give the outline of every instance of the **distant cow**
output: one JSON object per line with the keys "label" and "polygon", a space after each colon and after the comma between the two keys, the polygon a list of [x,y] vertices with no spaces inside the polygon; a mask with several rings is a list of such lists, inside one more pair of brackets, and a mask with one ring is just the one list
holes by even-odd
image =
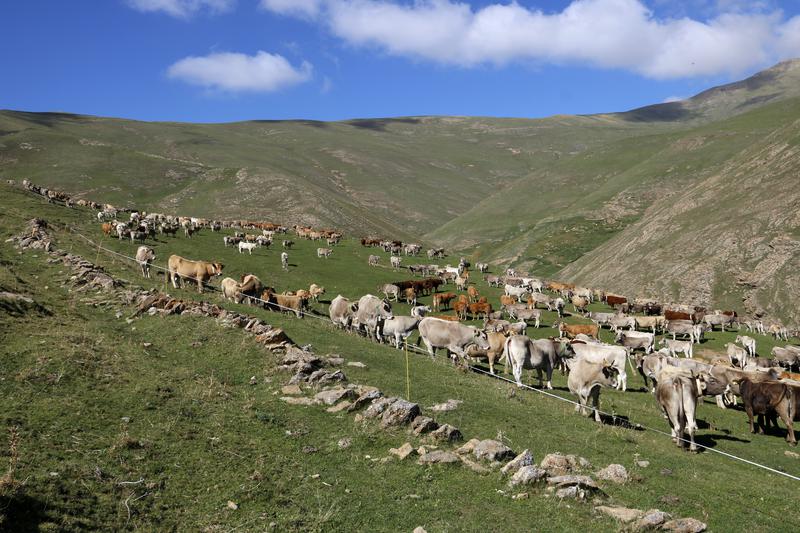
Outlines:
{"label": "distant cow", "polygon": [[522,369],[537,370],[540,389],[543,385],[543,371],[547,376],[546,386],[549,390],[553,388],[551,382],[553,369],[557,366],[560,355],[559,350],[562,346],[559,342],[548,339],[533,340],[524,335],[513,335],[506,340],[504,348],[506,360],[511,366],[516,384],[522,386]]}
{"label": "distant cow", "polygon": [[368,260],[368,265],[371,266],[376,266],[379,264],[380,258],[379,256],[375,255],[369,255]]}
{"label": "distant cow", "polygon": [[238,243],[238,250],[240,254],[245,250],[247,250],[248,251],[250,255],[252,255],[252,251],[257,247],[257,243],[253,242],[245,242],[243,241]]}
{"label": "distant cow", "polygon": [[391,266],[396,269],[400,267],[402,259],[401,257],[395,256],[391,256],[390,259]]}
{"label": "distant cow", "polygon": [[438,311],[445,308],[449,307],[450,303],[457,295],[453,293],[448,292],[444,293],[437,293],[433,295],[433,299],[432,306],[433,310]]}
{"label": "distant cow", "polygon": [[677,357],[677,354],[682,352],[688,358],[693,358],[693,343],[690,341],[667,339],[669,338],[665,338],[660,341],[660,345],[667,348],[671,357]]}
{"label": "distant cow", "polygon": [[748,354],[752,357],[756,357],[756,341],[751,337],[743,335],[736,336],[735,342],[740,344],[747,350]]}
{"label": "distant cow", "polygon": [[147,246],[139,246],[136,255],[136,261],[140,266],[143,276],[150,278],[150,268],[152,263],[156,257],[154,250]]}
{"label": "distant cow", "polygon": [[180,279],[190,279],[196,281],[198,285],[198,292],[202,292],[203,285],[213,277],[221,275],[223,267],[221,263],[215,262],[197,261],[189,260],[177,255],[171,255],[168,260],[169,277],[174,287],[178,289]]}
{"label": "distant cow", "polygon": [[328,257],[332,254],[333,250],[329,248],[317,248],[317,257],[323,257],[327,259]]}
{"label": "distant cow", "polygon": [[598,338],[599,330],[599,326],[595,324],[581,324],[569,325],[562,322],[557,322],[553,327],[559,329],[559,337],[564,337],[573,338],[580,333],[585,334],[596,339]]}

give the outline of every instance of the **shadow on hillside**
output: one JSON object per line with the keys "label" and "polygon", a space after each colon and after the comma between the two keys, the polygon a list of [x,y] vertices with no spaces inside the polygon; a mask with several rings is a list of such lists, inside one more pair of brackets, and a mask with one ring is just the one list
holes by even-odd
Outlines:
{"label": "shadow on hillside", "polygon": [[668,102],[670,103],[656,104],[643,107],[619,114],[624,120],[632,122],[672,122],[686,120],[699,117],[699,113],[687,109],[682,102]]}
{"label": "shadow on hillside", "polygon": [[248,122],[263,124],[296,124],[318,128],[323,129],[328,128],[328,123],[320,121],[310,120],[277,120],[262,119],[258,120],[253,120]]}
{"label": "shadow on hillside", "polygon": [[387,126],[393,123],[408,124],[418,124],[422,121],[418,119],[412,118],[395,118],[391,119],[359,119],[348,121],[347,124],[355,127],[373,130],[376,131],[386,131],[386,126]]}
{"label": "shadow on hillside", "polygon": [[727,441],[745,443],[750,443],[750,440],[742,439],[734,436],[722,434],[697,434],[695,437],[695,442],[700,445],[710,448],[716,448],[718,441]]}
{"label": "shadow on hillside", "polygon": [[23,494],[16,494],[9,497],[0,497],[0,516],[3,520],[0,523],[0,530],[9,531],[39,531],[41,525],[52,520],[46,514],[47,505],[42,501]]}
{"label": "shadow on hillside", "polygon": [[53,127],[62,122],[77,122],[84,123],[90,121],[85,117],[79,115],[67,113],[49,112],[36,112],[12,111],[8,113],[15,115],[18,118],[46,127]]}

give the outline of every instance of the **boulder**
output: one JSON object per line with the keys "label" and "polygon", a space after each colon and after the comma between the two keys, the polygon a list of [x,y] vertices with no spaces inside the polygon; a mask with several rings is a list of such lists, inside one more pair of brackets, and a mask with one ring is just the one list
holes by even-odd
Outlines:
{"label": "boulder", "polygon": [[487,439],[478,442],[473,449],[473,453],[478,460],[499,461],[515,457],[515,453],[507,446],[496,440]]}
{"label": "boulder", "polygon": [[586,491],[582,488],[576,485],[560,488],[556,492],[556,497],[563,499],[585,499],[586,495]]}
{"label": "boulder", "polygon": [[448,399],[446,402],[440,404],[432,405],[429,409],[436,412],[442,412],[455,410],[463,401],[461,400]]}
{"label": "boulder", "polygon": [[335,388],[333,389],[325,390],[318,393],[314,396],[315,399],[326,405],[332,405],[344,399],[354,398],[355,394],[351,389],[343,388]]}
{"label": "boulder", "polygon": [[433,450],[421,455],[418,460],[418,464],[451,464],[460,462],[460,459],[453,452],[438,450]]}
{"label": "boulder", "polygon": [[434,440],[442,442],[454,442],[463,440],[463,436],[458,428],[455,427],[448,424],[443,424],[434,431],[429,434]]}
{"label": "boulder", "polygon": [[403,460],[413,453],[416,453],[414,449],[410,443],[406,442],[405,444],[398,448],[393,448],[389,450],[389,453],[397,457],[401,460]]}
{"label": "boulder", "polygon": [[412,403],[402,399],[398,399],[386,408],[382,416],[381,423],[382,428],[409,424],[415,418],[421,413],[418,404]]}
{"label": "boulder", "polygon": [[367,404],[383,396],[382,392],[376,389],[372,389],[362,393],[357,398],[348,409],[349,413],[363,408]]}
{"label": "boulder", "polygon": [[595,490],[600,488],[591,477],[583,475],[565,475],[559,476],[549,477],[547,481],[549,485],[553,485],[557,487],[574,486],[579,486],[583,488],[591,489]]}
{"label": "boulder", "polygon": [[337,442],[337,446],[341,449],[345,449],[351,446],[352,444],[352,439],[348,437],[344,437]]}
{"label": "boulder", "polygon": [[288,397],[281,397],[280,399],[285,402],[291,405],[313,405],[317,403],[314,399],[305,397],[298,397],[290,396]]}
{"label": "boulder", "polygon": [[644,516],[632,524],[632,530],[639,531],[654,529],[658,527],[672,517],[669,514],[659,510],[655,509],[645,512]]}
{"label": "boulder", "polygon": [[333,413],[337,413],[343,411],[347,409],[351,406],[351,401],[344,400],[326,409],[326,412]]}
{"label": "boulder", "polygon": [[480,441],[479,439],[473,438],[463,445],[454,451],[458,454],[471,454],[476,446]]}
{"label": "boulder", "polygon": [[645,512],[640,510],[618,506],[599,506],[594,509],[599,512],[607,515],[623,523],[628,523],[639,519],[644,516]]}
{"label": "boulder", "polygon": [[630,478],[626,469],[623,465],[617,464],[610,464],[605,468],[597,472],[596,475],[599,479],[621,484],[628,482]]}
{"label": "boulder", "polygon": [[364,418],[375,418],[381,415],[386,409],[390,405],[399,399],[395,397],[385,398],[387,397],[381,397],[372,401],[370,405],[363,414]]}
{"label": "boulder", "polygon": [[501,472],[504,475],[512,475],[518,471],[521,467],[533,465],[533,457],[529,450],[526,449],[512,460],[502,467]]}
{"label": "boulder", "polygon": [[586,468],[590,468],[591,464],[584,458],[573,455],[563,455],[559,453],[553,453],[545,456],[540,463],[540,467],[548,472],[550,475],[557,476],[565,475]]}
{"label": "boulder", "polygon": [[349,366],[359,368],[366,368],[366,366],[364,363],[356,361],[349,361],[351,362],[347,362],[347,366]]}
{"label": "boulder", "polygon": [[527,465],[519,468],[513,475],[509,481],[509,486],[526,485],[543,480],[547,477],[546,471],[534,465]]}
{"label": "boulder", "polygon": [[466,455],[459,455],[459,457],[466,467],[475,472],[479,474],[486,474],[491,472],[490,469],[471,459]]}
{"label": "boulder", "polygon": [[692,518],[678,518],[680,519],[669,520],[661,525],[660,529],[664,531],[669,531],[675,533],[701,533],[707,529],[707,525],[699,520]]}
{"label": "boulder", "polygon": [[298,395],[302,394],[302,390],[296,383],[291,385],[282,386],[281,393],[287,395]]}
{"label": "boulder", "polygon": [[419,415],[415,418],[411,424],[412,430],[415,435],[419,436],[425,433],[429,433],[436,430],[440,426],[432,418]]}

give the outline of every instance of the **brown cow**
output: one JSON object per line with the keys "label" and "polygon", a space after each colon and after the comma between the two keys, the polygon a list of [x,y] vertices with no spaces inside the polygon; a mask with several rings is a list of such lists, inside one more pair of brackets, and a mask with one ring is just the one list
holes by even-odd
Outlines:
{"label": "brown cow", "polygon": [[449,307],[450,303],[457,295],[453,293],[447,292],[445,293],[435,293],[433,296],[433,302],[432,306],[433,310],[440,310]]}
{"label": "brown cow", "polygon": [[609,306],[613,307],[619,305],[623,305],[628,302],[627,298],[620,296],[609,294],[606,297],[606,302]]}
{"label": "brown cow", "polygon": [[468,303],[460,300],[456,300],[453,304],[453,309],[455,313],[459,320],[466,320],[467,318]]}
{"label": "brown cow", "polygon": [[307,306],[307,299],[294,295],[289,295],[275,294],[272,290],[268,289],[263,292],[261,299],[267,302],[265,307],[282,312],[294,312],[298,318],[303,318],[303,313]]}
{"label": "brown cow", "polygon": [[102,223],[101,227],[102,231],[106,236],[110,236],[114,230],[114,225],[110,223]]}
{"label": "brown cow", "polygon": [[692,320],[692,317],[690,313],[684,312],[679,311],[665,310],[664,315],[666,320],[670,321],[677,320]]}
{"label": "brown cow", "polygon": [[169,278],[175,288],[179,288],[179,279],[183,278],[195,280],[198,285],[198,292],[202,293],[203,284],[213,277],[221,275],[223,267],[222,263],[189,260],[177,255],[171,255],[168,260]]}
{"label": "brown cow", "polygon": [[[793,422],[795,406],[794,393],[792,386],[783,383],[767,382],[755,383],[746,378],[737,380],[746,412],[748,416],[751,433],[755,433],[753,418],[754,414],[758,416],[758,433],[763,434],[770,421],[777,427],[777,417],[778,415],[787,427],[786,441],[793,446],[797,445],[793,429]],[[767,420],[765,425],[764,416]]]}
{"label": "brown cow", "polygon": [[469,286],[467,289],[467,293],[470,301],[474,302],[478,299],[479,295],[479,293],[477,289],[473,286]]}
{"label": "brown cow", "polygon": [[479,318],[482,316],[488,319],[488,315],[493,312],[491,304],[484,302],[469,303],[468,306],[469,314],[474,318]]}
{"label": "brown cow", "polygon": [[553,327],[559,329],[559,338],[566,336],[571,339],[580,334],[585,334],[598,340],[599,328],[598,324],[579,324],[569,325],[562,322],[557,322]]}
{"label": "brown cow", "polygon": [[505,295],[500,295],[500,299],[501,307],[505,307],[513,305],[517,302],[516,298],[512,296],[503,294]]}

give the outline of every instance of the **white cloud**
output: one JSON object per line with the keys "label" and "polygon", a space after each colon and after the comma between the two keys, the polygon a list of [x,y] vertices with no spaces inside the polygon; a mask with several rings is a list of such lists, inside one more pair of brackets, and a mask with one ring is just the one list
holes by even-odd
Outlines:
{"label": "white cloud", "polygon": [[685,97],[677,96],[669,96],[662,101],[662,103],[672,103],[681,101],[685,100]]}
{"label": "white cloud", "polygon": [[308,81],[312,76],[312,65],[305,61],[298,67],[294,67],[281,55],[259,51],[253,56],[240,53],[215,53],[200,57],[189,57],[179,60],[168,68],[168,77],[188,83],[214,89],[232,92],[271,92]]}
{"label": "white cloud", "polygon": [[187,18],[202,10],[207,10],[215,14],[225,12],[232,9],[236,0],[128,0],[128,4],[135,9],[144,12],[156,12],[161,11],[174,17],[179,18]]}
{"label": "white cloud", "polygon": [[[659,18],[640,0],[574,0],[560,12],[548,13],[513,2],[476,8],[457,0],[417,0],[412,3],[384,0],[262,0],[261,7],[281,13],[314,17],[348,44],[375,48],[394,55],[465,67],[489,64],[500,65],[520,61],[589,65],[594,67],[624,69],[652,78],[662,79],[739,73],[790,53],[798,54],[800,22],[784,21],[781,12],[742,11],[740,2],[735,0],[721,1],[731,10],[706,20],[694,20],[690,18]],[[307,6],[302,9],[290,9],[289,4]]]}
{"label": "white cloud", "polygon": [[286,15],[291,15],[309,17],[315,17],[320,11],[323,4],[323,0],[260,0],[259,6],[263,9]]}

